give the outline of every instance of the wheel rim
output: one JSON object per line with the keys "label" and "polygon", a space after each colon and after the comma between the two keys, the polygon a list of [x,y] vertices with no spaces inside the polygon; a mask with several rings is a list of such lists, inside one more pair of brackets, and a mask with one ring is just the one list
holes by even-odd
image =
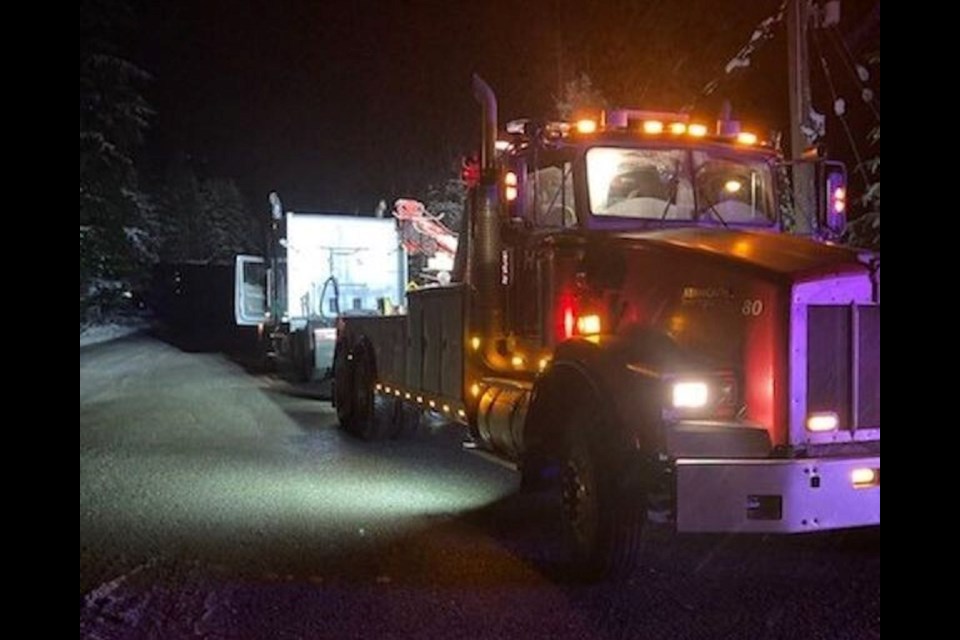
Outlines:
{"label": "wheel rim", "polygon": [[598,526],[597,488],[590,460],[580,451],[575,451],[567,458],[561,483],[561,492],[563,513],[569,536],[578,553],[588,552],[594,545]]}

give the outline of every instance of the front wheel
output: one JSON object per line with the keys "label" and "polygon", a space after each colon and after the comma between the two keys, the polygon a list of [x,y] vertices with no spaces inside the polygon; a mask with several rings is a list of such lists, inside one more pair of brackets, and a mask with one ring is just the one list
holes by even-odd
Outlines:
{"label": "front wheel", "polygon": [[[639,554],[641,536],[646,510],[644,496],[635,490],[628,481],[626,465],[619,462],[614,454],[604,451],[599,443],[578,430],[566,439],[561,470],[561,520],[565,553],[564,563],[575,577],[594,580],[604,578],[621,579],[633,574]],[[591,430],[595,436],[598,430]]]}

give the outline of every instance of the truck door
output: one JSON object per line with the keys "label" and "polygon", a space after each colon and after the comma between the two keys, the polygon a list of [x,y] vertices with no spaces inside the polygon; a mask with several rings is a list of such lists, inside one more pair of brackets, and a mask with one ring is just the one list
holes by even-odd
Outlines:
{"label": "truck door", "polygon": [[537,157],[528,159],[527,171],[523,165],[517,167],[516,174],[522,176],[519,196],[511,213],[515,220],[522,221],[504,235],[510,279],[508,283],[506,320],[509,332],[522,340],[527,347],[538,348],[550,345],[553,340],[553,325],[552,310],[556,293],[553,286],[555,252],[555,235],[577,224],[571,159],[564,153],[541,152]]}
{"label": "truck door", "polygon": [[263,257],[244,255],[237,255],[235,266],[235,289],[234,296],[235,318],[237,326],[255,326],[266,321],[267,314],[267,266]]}

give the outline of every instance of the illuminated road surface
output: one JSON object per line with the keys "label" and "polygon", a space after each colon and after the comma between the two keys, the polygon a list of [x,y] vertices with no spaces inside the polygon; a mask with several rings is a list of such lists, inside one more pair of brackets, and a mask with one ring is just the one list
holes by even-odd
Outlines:
{"label": "illuminated road surface", "polygon": [[294,395],[270,378],[253,376],[221,355],[184,353],[149,338],[132,338],[85,349],[80,354],[80,636],[103,638],[208,638],[523,637],[576,638],[870,638],[880,632],[880,545],[878,532],[790,539],[700,537],[675,539],[655,530],[648,535],[649,549],[634,579],[624,585],[570,585],[552,579],[549,527],[554,511],[550,499],[515,495],[516,478],[509,472],[459,450],[456,430],[426,429],[411,441],[363,444],[341,436],[327,403]]}

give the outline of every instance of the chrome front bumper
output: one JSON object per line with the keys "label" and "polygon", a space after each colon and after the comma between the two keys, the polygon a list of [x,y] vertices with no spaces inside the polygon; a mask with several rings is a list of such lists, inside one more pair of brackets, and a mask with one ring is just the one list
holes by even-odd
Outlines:
{"label": "chrome front bumper", "polygon": [[850,458],[768,459],[680,459],[676,460],[677,504],[677,530],[681,532],[727,532],[790,533],[849,528],[880,524],[880,460],[879,456]]}

